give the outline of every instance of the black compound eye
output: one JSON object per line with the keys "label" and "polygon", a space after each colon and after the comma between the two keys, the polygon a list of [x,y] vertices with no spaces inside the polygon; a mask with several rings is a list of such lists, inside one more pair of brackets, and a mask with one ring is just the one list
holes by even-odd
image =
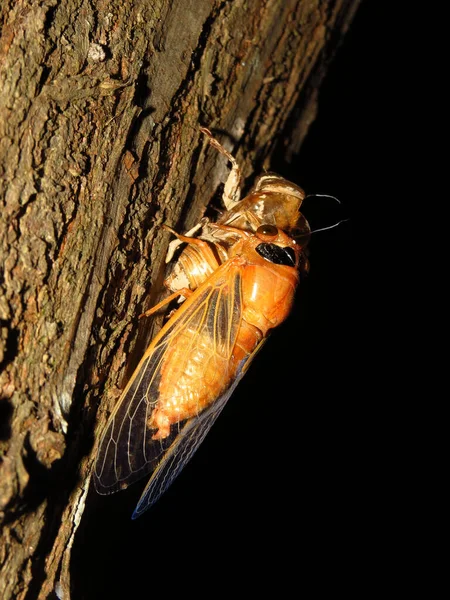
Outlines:
{"label": "black compound eye", "polygon": [[256,248],[256,252],[265,259],[275,264],[283,265],[288,266],[295,267],[295,263],[296,259],[295,253],[293,249],[289,247],[281,247],[274,244],[266,243],[260,243]]}
{"label": "black compound eye", "polygon": [[278,234],[278,229],[274,225],[268,224],[264,224],[257,228],[256,233],[260,235],[267,236],[276,237]]}

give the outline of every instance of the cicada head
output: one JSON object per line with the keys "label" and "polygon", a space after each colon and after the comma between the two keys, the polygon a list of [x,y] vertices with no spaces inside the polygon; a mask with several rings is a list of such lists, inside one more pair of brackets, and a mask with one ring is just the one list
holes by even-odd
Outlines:
{"label": "cicada head", "polygon": [[259,226],[254,234],[247,232],[241,232],[240,239],[229,251],[229,256],[232,257],[237,255],[244,256],[248,259],[250,263],[258,264],[261,260],[255,259],[257,255],[270,263],[291,267],[297,269],[300,263],[303,249],[295,240],[280,229],[273,225],[267,223]]}

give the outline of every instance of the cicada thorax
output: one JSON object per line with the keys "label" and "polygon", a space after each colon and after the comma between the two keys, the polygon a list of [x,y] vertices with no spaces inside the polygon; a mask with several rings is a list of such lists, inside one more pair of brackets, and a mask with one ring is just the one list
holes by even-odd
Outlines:
{"label": "cicada thorax", "polygon": [[265,338],[270,329],[276,327],[284,321],[290,313],[299,277],[298,269],[301,262],[302,252],[302,247],[286,234],[274,226],[263,225],[259,227],[255,235],[250,235],[241,241],[242,249],[238,243],[230,250],[230,260],[235,254],[247,257],[247,262],[242,277],[242,290],[243,320],[257,328]]}

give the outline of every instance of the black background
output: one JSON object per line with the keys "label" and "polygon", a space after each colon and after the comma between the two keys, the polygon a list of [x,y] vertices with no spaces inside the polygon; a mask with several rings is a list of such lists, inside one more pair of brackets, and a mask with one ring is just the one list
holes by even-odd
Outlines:
{"label": "black background", "polygon": [[[384,65],[380,47],[383,29],[383,11],[368,1],[364,1],[332,66],[320,96],[319,114],[293,168],[277,166],[278,172],[300,184],[309,193],[330,193],[342,200],[342,208],[326,200],[310,198],[303,211],[316,227],[347,217],[351,220],[328,232],[316,233],[311,242],[311,273],[300,288],[292,316],[269,340],[193,459],[166,494],[150,511],[134,522],[130,518],[146,481],[110,497],[91,497],[99,508],[89,513],[76,543],[73,582],[80,598],[148,598],[192,593],[197,596],[273,594],[277,599],[300,592],[356,591],[365,572],[372,572],[387,493],[379,488],[379,457],[383,452],[383,437],[378,431],[381,418],[375,380],[369,371],[373,308],[368,299],[380,273],[372,273],[368,257],[371,244],[363,214],[380,218],[382,195],[382,147],[388,140],[383,113]],[[376,577],[369,588],[376,588]]]}

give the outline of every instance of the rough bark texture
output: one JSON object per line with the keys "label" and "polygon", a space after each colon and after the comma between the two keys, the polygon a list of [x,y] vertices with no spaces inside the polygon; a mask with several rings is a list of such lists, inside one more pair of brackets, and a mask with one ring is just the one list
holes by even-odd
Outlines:
{"label": "rough bark texture", "polygon": [[[157,227],[165,222],[182,231],[197,222],[229,169],[223,157],[207,146],[198,129],[200,124],[228,134],[222,138],[241,163],[246,177],[268,165],[273,152],[295,153],[314,117],[318,87],[327,65],[354,14],[359,0],[257,0],[253,2],[210,0],[136,0],[132,2],[96,0],[4,0],[1,11],[0,70],[0,257],[2,268],[0,276],[0,451],[1,455],[0,508],[3,521],[0,543],[0,597],[5,598],[47,598],[55,589],[69,599],[71,549],[85,503],[96,440],[120,388],[149,339],[149,324],[135,318],[153,303],[161,288],[168,235]],[[290,136],[279,137],[289,123]]]}

